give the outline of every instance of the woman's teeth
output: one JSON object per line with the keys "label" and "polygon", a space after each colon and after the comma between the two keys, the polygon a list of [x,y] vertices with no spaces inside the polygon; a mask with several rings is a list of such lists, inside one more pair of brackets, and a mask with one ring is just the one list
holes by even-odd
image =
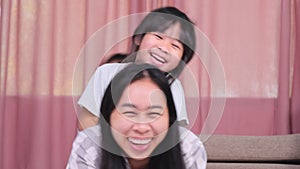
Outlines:
{"label": "woman's teeth", "polygon": [[134,144],[140,145],[144,145],[150,143],[150,141],[153,139],[140,139],[128,138],[129,141]]}

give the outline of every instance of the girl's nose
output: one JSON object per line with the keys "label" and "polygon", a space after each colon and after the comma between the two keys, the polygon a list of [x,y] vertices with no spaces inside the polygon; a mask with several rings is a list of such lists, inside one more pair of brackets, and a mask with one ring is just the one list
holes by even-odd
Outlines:
{"label": "girl's nose", "polygon": [[169,42],[166,40],[162,40],[158,45],[158,47],[163,53],[168,54],[169,52]]}

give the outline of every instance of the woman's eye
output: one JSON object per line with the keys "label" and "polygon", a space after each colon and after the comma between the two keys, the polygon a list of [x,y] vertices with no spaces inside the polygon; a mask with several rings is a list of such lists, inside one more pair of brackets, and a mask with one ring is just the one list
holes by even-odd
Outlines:
{"label": "woman's eye", "polygon": [[161,116],[163,114],[156,112],[149,112],[148,115],[150,118],[157,118]]}
{"label": "woman's eye", "polygon": [[133,117],[137,115],[137,113],[129,111],[121,113],[127,117]]}

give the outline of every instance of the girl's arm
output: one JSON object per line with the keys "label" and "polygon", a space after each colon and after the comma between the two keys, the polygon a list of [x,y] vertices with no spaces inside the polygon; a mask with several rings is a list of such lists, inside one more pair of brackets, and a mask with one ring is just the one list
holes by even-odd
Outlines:
{"label": "girl's arm", "polygon": [[173,97],[174,102],[177,114],[177,120],[178,120],[180,125],[185,127],[189,124],[189,120],[188,118],[186,106],[185,97],[184,91],[181,83],[178,79],[174,79],[176,80],[171,84],[171,90]]}
{"label": "girl's arm", "polygon": [[98,123],[98,119],[100,115],[100,104],[102,100],[102,98],[108,85],[112,79],[117,73],[128,65],[129,64],[121,63],[112,63],[110,64],[105,64],[99,67],[98,67],[96,71],[88,83],[82,94],[79,99],[78,102],[81,108],[78,117],[79,122],[78,124],[79,130],[83,130],[84,129],[95,125]]}

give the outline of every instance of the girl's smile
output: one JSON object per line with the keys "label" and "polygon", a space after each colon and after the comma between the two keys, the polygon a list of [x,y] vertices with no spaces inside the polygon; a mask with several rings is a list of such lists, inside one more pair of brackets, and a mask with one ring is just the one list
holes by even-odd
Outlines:
{"label": "girl's smile", "polygon": [[146,63],[154,65],[161,69],[163,71],[168,72],[176,68],[181,60],[182,59],[184,50],[183,45],[178,39],[180,39],[180,33],[181,29],[179,23],[175,23],[174,25],[167,29],[164,33],[154,32],[146,33],[143,38],[139,44],[139,50],[137,54],[136,61],[136,63]]}

